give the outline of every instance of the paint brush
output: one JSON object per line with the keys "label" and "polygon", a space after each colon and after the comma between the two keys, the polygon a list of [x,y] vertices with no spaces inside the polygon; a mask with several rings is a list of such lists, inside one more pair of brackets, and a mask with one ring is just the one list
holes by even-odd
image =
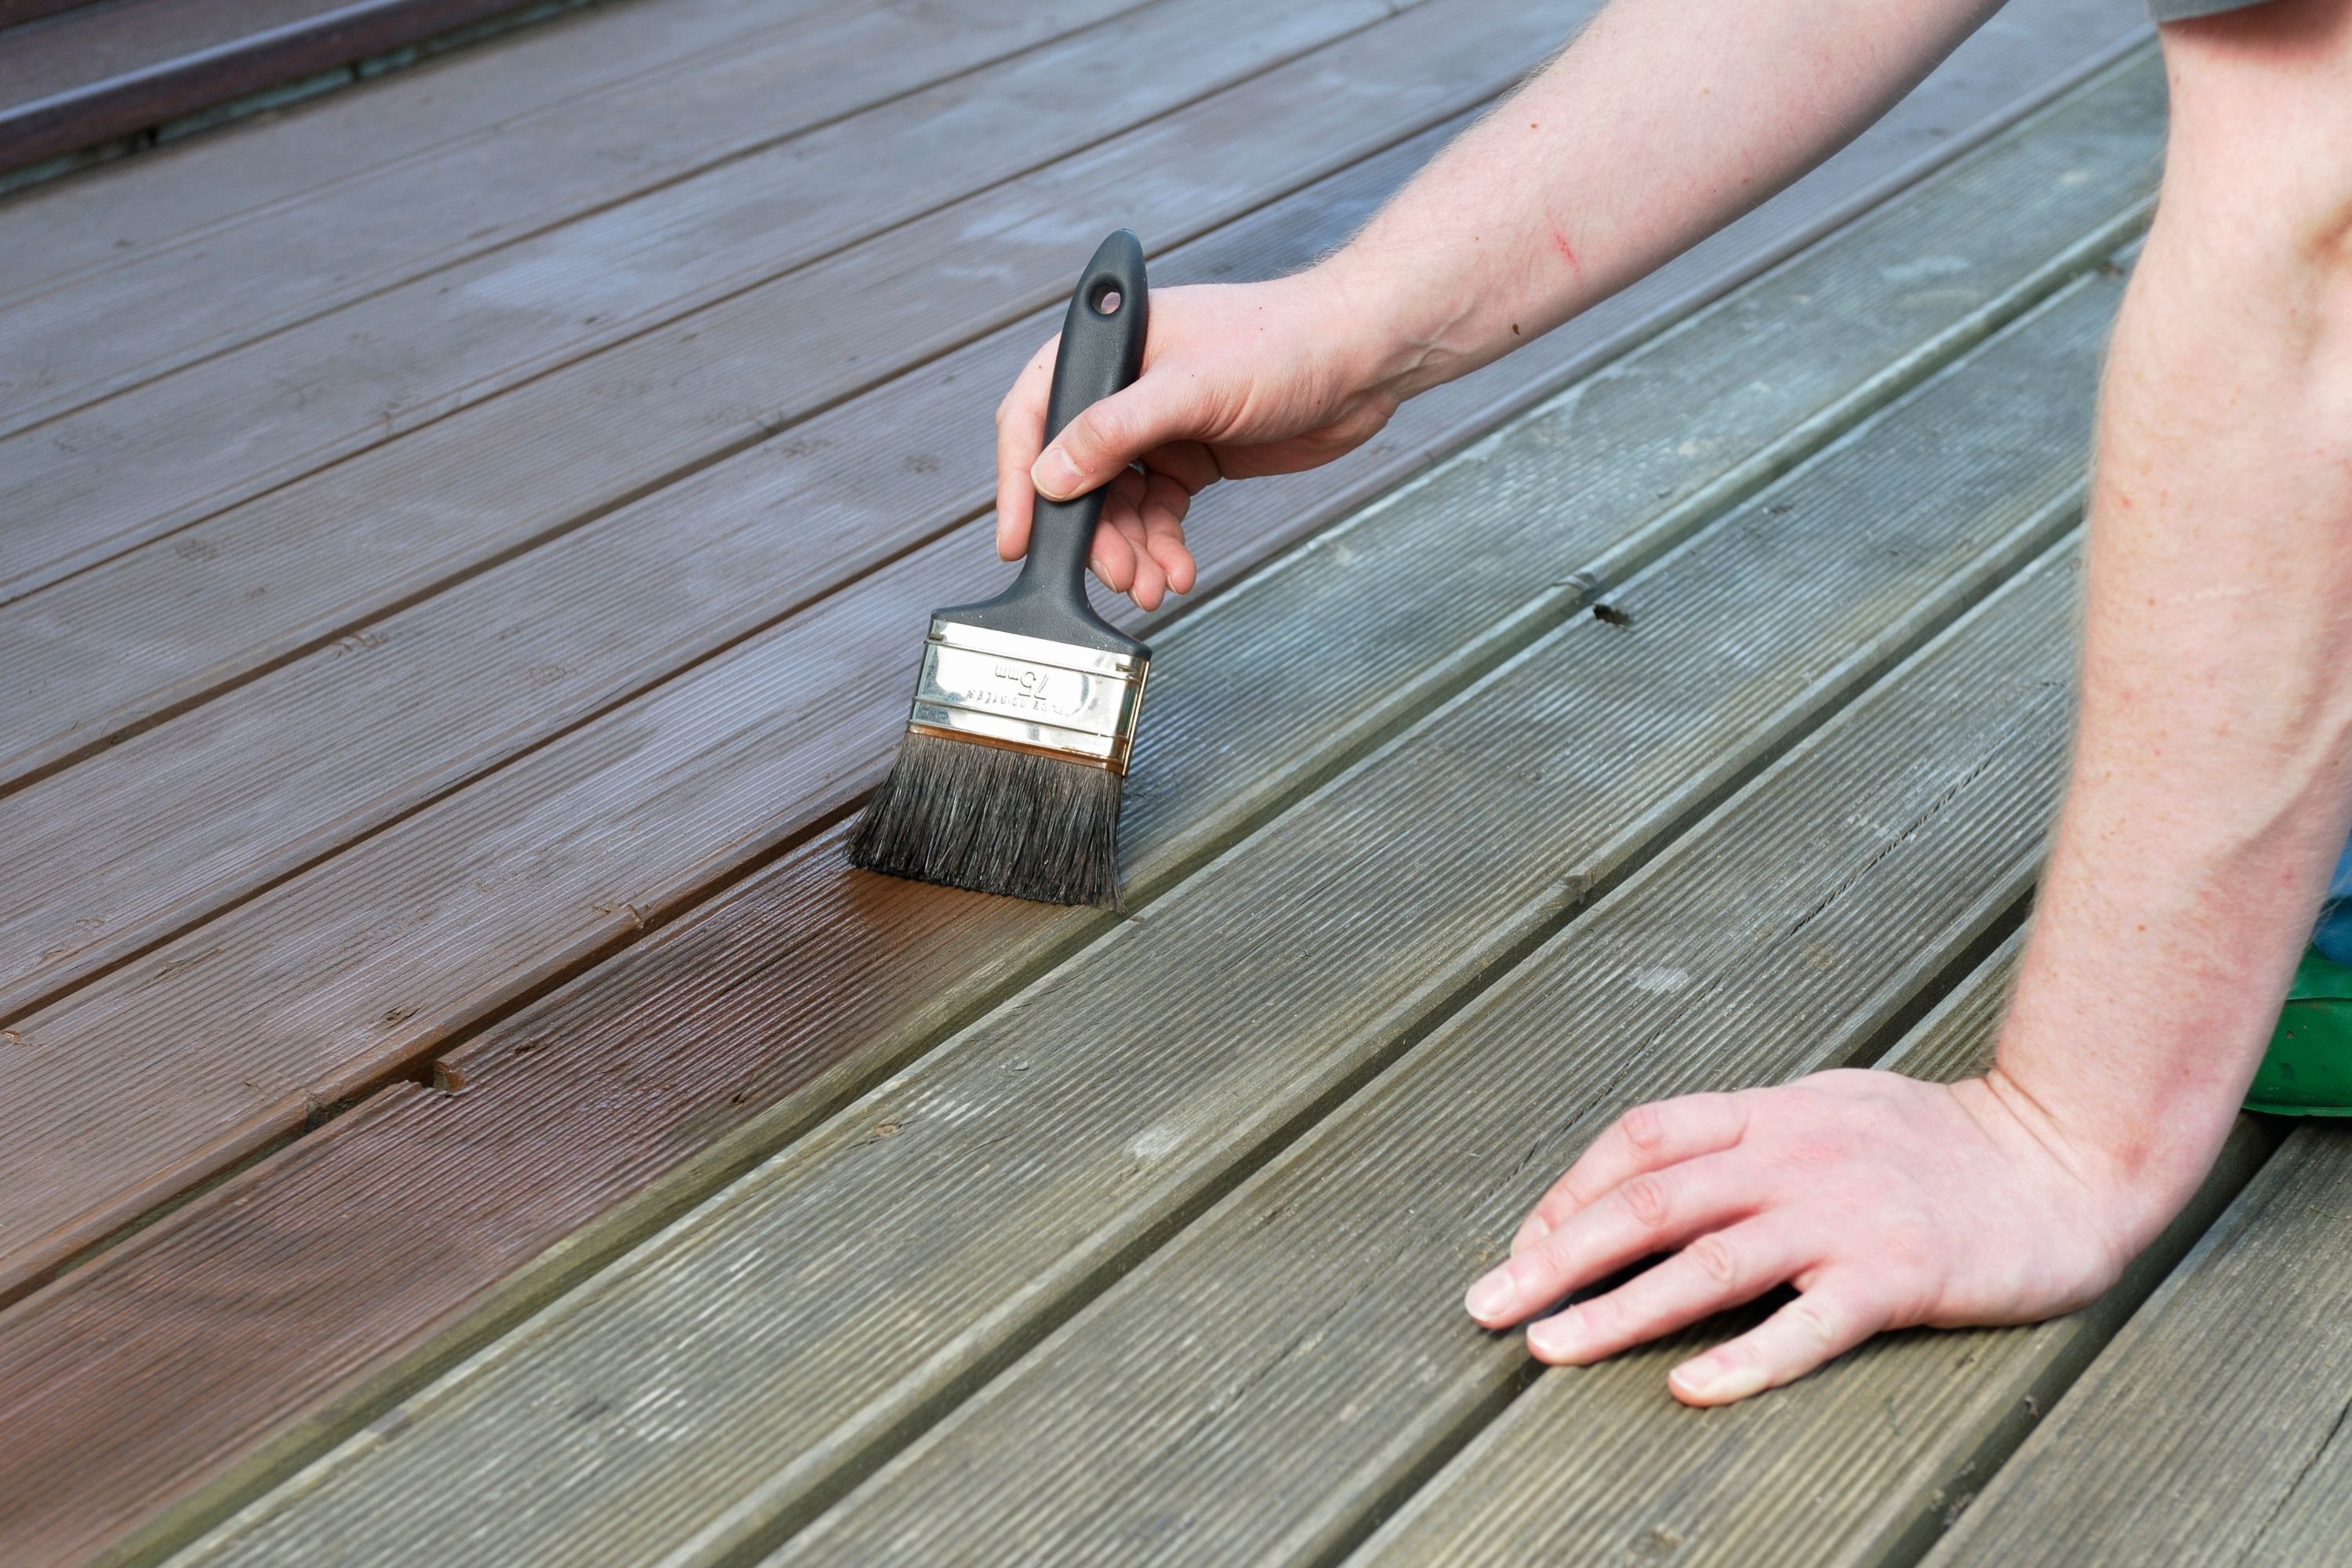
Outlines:
{"label": "paint brush", "polygon": [[[1118,906],[1117,826],[1123,786],[1148,670],[1150,648],[1103,621],[1087,601],[1087,563],[1105,496],[1098,490],[1064,502],[1037,498],[1026,561],[1007,591],[981,602],[932,613],[908,730],[887,778],[870,803],[849,851],[855,865],[891,875],[1055,903]],[[1143,253],[1136,236],[1123,229],[1106,238],[1090,261],[1069,304],[1058,345],[1044,436],[1049,444],[1084,408],[1132,383],[1139,369],[1149,318]]]}

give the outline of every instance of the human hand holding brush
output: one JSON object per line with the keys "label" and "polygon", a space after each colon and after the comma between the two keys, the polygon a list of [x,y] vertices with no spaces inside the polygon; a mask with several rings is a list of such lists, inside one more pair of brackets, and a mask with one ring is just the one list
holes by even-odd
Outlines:
{"label": "human hand holding brush", "polygon": [[1490,363],[1640,278],[1811,167],[1898,98],[1994,5],[1982,0],[1886,6],[1869,0],[1778,0],[1771,6],[1727,7],[1709,0],[1619,0],[1595,19],[1574,47],[1444,152],[1341,249],[1306,271],[1271,281],[1157,289],[1140,374],[1132,385],[1088,408],[1049,443],[1044,427],[1055,343],[1034,354],[998,408],[998,550],[1006,561],[1023,557],[1035,496],[1064,499],[1108,486],[1089,564],[1104,584],[1152,610],[1196,576],[1182,527],[1192,499],[1215,480],[1295,472],[1337,459],[1372,438],[1404,400]]}

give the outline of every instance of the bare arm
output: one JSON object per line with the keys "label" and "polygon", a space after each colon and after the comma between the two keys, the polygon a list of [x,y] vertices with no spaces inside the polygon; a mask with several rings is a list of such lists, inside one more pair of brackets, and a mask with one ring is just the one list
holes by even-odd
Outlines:
{"label": "bare arm", "polygon": [[[1528,1342],[1545,1360],[1589,1363],[1787,1281],[1802,1294],[1752,1331],[1675,1370],[1672,1386],[1691,1403],[1719,1404],[1791,1380],[1885,1327],[2033,1321],[2088,1301],[2176,1215],[2212,1162],[2262,1053],[2327,874],[2352,827],[2352,10],[2333,0],[2280,0],[2252,10],[2165,29],[2175,112],[2162,206],[2114,337],[2092,510],[2081,719],[2069,793],[2018,991],[1990,1075],[1947,1088],[1874,1072],[1829,1072],[1784,1087],[1642,1106],[1599,1141],[1530,1215],[1510,1262],[1472,1289],[1473,1315],[1497,1326],[1537,1316]],[[1661,1250],[1675,1255],[1619,1289],[1556,1313],[1562,1294]]]}
{"label": "bare arm", "polygon": [[1116,480],[1095,556],[1098,575],[1150,607],[1192,579],[1181,526],[1192,495],[1218,479],[1295,470],[1329,460],[1371,437],[1404,398],[1488,363],[1631,282],[1796,178],[1849,140],[1927,73],[1993,8],[1998,0],[1614,0],[1560,57],[1433,162],[1344,248],[1308,271],[1270,283],[1156,290],[1144,371],[1134,388],[1096,405],[1040,456],[1053,344],[1045,345],[999,410],[999,543],[1008,559],[1024,552],[1034,487],[1063,497]]}

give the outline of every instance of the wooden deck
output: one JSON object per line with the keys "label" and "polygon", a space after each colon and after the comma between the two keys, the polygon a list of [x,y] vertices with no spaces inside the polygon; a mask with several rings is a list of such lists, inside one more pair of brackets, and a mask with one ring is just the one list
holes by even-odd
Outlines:
{"label": "wooden deck", "polygon": [[1558,334],[1407,409],[1374,446],[1332,470],[1211,492],[1195,512],[1201,591],[1151,617],[1156,678],[1129,799],[1123,920],[853,875],[840,841],[895,745],[923,612],[990,581],[991,408],[1100,232],[1134,226],[1160,283],[1265,276],[1310,260],[1571,31],[1593,0],[614,0],[289,111],[19,192],[0,209],[0,1563],[1615,1562],[1839,1563],[2332,1561],[2346,1546],[2352,1144],[2245,1122],[2199,1204],[2104,1301],[2037,1329],[1890,1337],[1790,1391],[1704,1415],[1664,1394],[1668,1348],[1550,1373],[1461,1314],[1460,1290],[1567,1159],[1630,1102],[1857,1062],[1957,1076],[1990,1045],[2063,761],[2080,497],[2100,347],[2151,200],[2165,98],[2140,0],[2018,0],[1874,131],[1799,186]]}

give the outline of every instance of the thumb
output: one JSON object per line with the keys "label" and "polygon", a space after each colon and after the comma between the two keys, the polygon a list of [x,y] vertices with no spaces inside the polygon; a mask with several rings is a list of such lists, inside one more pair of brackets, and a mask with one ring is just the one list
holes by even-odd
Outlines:
{"label": "thumb", "polygon": [[1165,390],[1171,384],[1168,377],[1154,378],[1148,374],[1141,380],[1083,410],[1047,447],[1032,468],[1032,479],[1038,491],[1052,500],[1066,500],[1099,488],[1148,452],[1174,440],[1192,437],[1189,409]]}

